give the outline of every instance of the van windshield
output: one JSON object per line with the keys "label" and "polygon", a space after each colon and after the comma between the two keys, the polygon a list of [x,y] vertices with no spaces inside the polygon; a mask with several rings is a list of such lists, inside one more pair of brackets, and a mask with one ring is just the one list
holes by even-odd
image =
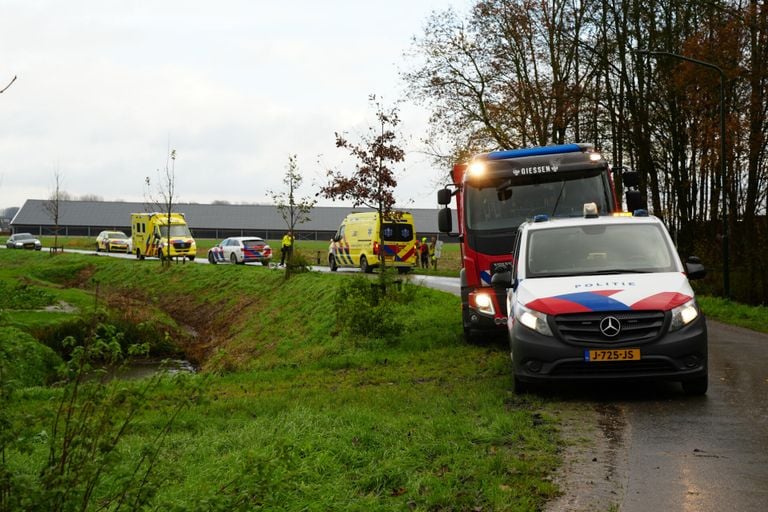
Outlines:
{"label": "van windshield", "polygon": [[382,239],[387,241],[398,242],[408,242],[412,240],[414,236],[413,227],[411,224],[397,223],[384,223],[382,226]]}
{"label": "van windshield", "polygon": [[[191,237],[190,231],[186,225],[180,224],[171,224],[170,237]],[[166,238],[168,237],[168,226],[160,226],[161,237]]]}
{"label": "van windshield", "polygon": [[604,274],[674,272],[678,270],[673,250],[659,226],[648,224],[617,224],[611,225],[579,226],[536,230],[529,232],[526,257],[527,277],[543,277]]}

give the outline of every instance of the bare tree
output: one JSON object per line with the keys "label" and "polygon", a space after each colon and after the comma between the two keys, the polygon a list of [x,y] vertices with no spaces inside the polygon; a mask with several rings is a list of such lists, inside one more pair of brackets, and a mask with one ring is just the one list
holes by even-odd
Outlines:
{"label": "bare tree", "polygon": [[53,253],[58,252],[58,235],[60,230],[59,223],[61,212],[62,201],[69,199],[69,194],[62,190],[63,178],[58,167],[54,172],[54,176],[53,189],[50,194],[48,199],[42,204],[45,210],[54,224],[54,238]]}
{"label": "bare tree", "polygon": [[[175,171],[176,149],[171,149],[168,154],[165,166],[163,170],[157,169],[156,173],[158,178],[153,192],[150,176],[145,178],[145,197],[150,210],[165,213],[169,232],[169,241],[170,235],[171,220],[176,198],[175,187]],[[160,259],[164,267],[169,267],[171,258],[164,258],[161,250],[160,255]]]}
{"label": "bare tree", "polygon": [[94,194],[84,194],[78,197],[80,201],[100,202],[104,202],[104,198],[101,196]]}
{"label": "bare tree", "polygon": [[298,169],[297,159],[297,155],[290,155],[288,166],[283,178],[283,182],[287,189],[281,192],[272,191],[268,191],[281,216],[286,223],[291,239],[291,246],[292,250],[289,254],[289,261],[288,268],[291,268],[290,261],[294,254],[295,234],[294,234],[296,226],[310,220],[309,214],[311,210],[315,205],[317,201],[308,197],[296,197],[297,190],[302,186],[303,178]]}
{"label": "bare tree", "polygon": [[[380,233],[384,218],[396,217],[394,191],[397,183],[393,166],[404,161],[405,151],[396,144],[397,135],[396,128],[400,122],[398,107],[385,108],[375,95],[370,95],[369,100],[376,110],[376,124],[368,128],[368,133],[360,137],[360,142],[356,144],[352,143],[342,134],[336,133],[336,147],[345,149],[357,160],[355,172],[348,176],[338,171],[328,170],[327,175],[330,182],[319,191],[323,196],[335,200],[353,200],[353,207],[364,206],[377,210]],[[384,254],[381,250],[379,256],[381,268],[385,265]]]}

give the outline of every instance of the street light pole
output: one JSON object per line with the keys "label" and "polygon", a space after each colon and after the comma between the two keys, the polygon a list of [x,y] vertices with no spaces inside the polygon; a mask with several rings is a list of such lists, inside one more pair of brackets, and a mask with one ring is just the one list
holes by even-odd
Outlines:
{"label": "street light pole", "polygon": [[657,51],[641,50],[639,49],[634,51],[637,55],[660,56],[670,57],[700,65],[715,70],[719,73],[720,81],[720,94],[719,103],[720,125],[720,177],[723,203],[722,208],[723,237],[722,241],[723,253],[723,277],[724,297],[730,298],[729,244],[729,233],[726,176],[726,133],[725,122],[726,118],[725,105],[725,74],[721,67],[711,63],[674,53],[665,51]]}

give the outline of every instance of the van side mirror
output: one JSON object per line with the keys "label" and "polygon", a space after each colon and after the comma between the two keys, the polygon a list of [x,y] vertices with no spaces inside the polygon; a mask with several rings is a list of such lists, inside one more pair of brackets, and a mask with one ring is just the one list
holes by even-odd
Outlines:
{"label": "van side mirror", "polygon": [[639,172],[635,171],[624,170],[621,175],[623,185],[628,188],[635,188],[639,186]]}
{"label": "van side mirror", "polygon": [[704,278],[706,275],[706,269],[699,258],[695,256],[690,256],[685,263],[686,273],[689,280],[695,280]]}
{"label": "van side mirror", "polygon": [[451,201],[452,195],[451,189],[446,188],[437,191],[437,201],[439,205],[449,205]]}
{"label": "van side mirror", "polygon": [[627,212],[633,212],[640,209],[647,209],[647,205],[643,199],[641,192],[637,190],[629,190],[625,193],[627,208]]}
{"label": "van side mirror", "polygon": [[450,208],[444,206],[438,213],[438,227],[441,232],[448,233],[452,232],[452,216]]}

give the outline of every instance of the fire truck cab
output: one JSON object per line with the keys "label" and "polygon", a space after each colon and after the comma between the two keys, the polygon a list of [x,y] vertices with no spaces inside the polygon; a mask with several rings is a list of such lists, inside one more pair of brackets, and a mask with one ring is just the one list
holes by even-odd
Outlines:
{"label": "fire truck cab", "polygon": [[[480,341],[484,336],[504,334],[507,318],[505,298],[490,285],[493,274],[510,269],[515,234],[520,224],[540,214],[553,218],[562,217],[581,217],[584,203],[595,203],[601,216],[621,210],[616,199],[610,167],[602,155],[589,144],[566,144],[477,154],[470,162],[454,165],[451,183],[438,192],[438,203],[444,206],[438,214],[439,230],[459,237],[462,265],[460,273],[464,338],[470,342]],[[454,196],[456,200],[457,233],[453,233],[453,214],[448,206]],[[634,194],[630,201],[639,205]]]}

